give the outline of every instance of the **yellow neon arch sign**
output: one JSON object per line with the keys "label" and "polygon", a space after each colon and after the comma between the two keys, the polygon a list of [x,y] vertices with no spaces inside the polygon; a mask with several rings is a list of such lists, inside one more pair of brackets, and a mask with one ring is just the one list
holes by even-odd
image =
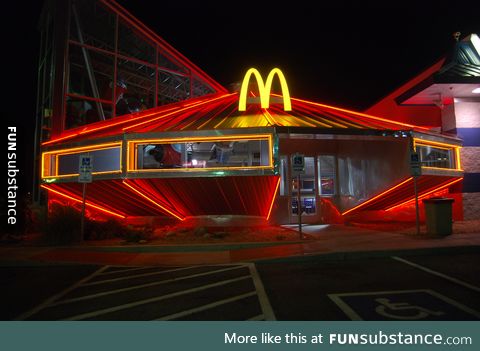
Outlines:
{"label": "yellow neon arch sign", "polygon": [[248,87],[251,76],[254,75],[256,79],[260,96],[261,106],[263,108],[268,108],[270,101],[270,95],[272,83],[275,76],[278,76],[281,86],[284,104],[284,111],[292,111],[290,96],[288,86],[285,77],[280,69],[274,68],[270,71],[265,84],[258,70],[254,68],[250,68],[245,75],[242,84],[240,92],[239,103],[238,111],[246,111],[247,95],[248,91]]}

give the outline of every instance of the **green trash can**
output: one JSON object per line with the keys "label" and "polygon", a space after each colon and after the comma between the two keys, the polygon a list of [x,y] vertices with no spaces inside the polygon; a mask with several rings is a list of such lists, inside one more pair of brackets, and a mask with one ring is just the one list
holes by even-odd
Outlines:
{"label": "green trash can", "polygon": [[427,233],[436,236],[444,236],[452,234],[452,204],[454,201],[454,199],[448,198],[431,198],[423,200],[425,208],[426,221]]}

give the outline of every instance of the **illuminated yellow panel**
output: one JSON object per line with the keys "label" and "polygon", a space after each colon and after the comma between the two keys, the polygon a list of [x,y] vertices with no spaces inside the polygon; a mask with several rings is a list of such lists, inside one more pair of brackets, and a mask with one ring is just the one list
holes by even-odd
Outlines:
{"label": "illuminated yellow panel", "polygon": [[422,146],[429,146],[445,150],[450,150],[454,152],[455,162],[455,168],[446,168],[434,167],[422,166],[422,168],[429,169],[442,169],[440,170],[453,169],[462,171],[460,157],[460,152],[461,146],[446,143],[427,140],[415,138],[413,140],[414,146],[414,150],[417,151],[417,145]]}
{"label": "illuminated yellow panel", "polygon": [[[42,170],[41,177],[42,179],[57,178],[63,178],[67,177],[78,176],[78,173],[64,174],[60,175],[58,174],[59,162],[59,156],[71,155],[89,152],[101,151],[102,150],[119,148],[119,154],[120,165],[118,170],[94,172],[92,172],[92,175],[121,173],[122,167],[121,161],[122,159],[122,142],[110,142],[112,143],[107,143],[63,149],[45,152],[43,152],[41,160],[42,164]],[[52,166],[52,162],[55,169],[54,174],[50,174]]]}
{"label": "illuminated yellow panel", "polygon": [[[254,135],[236,135],[218,136],[200,137],[190,138],[192,137],[180,138],[152,139],[143,139],[131,140],[127,142],[127,172],[193,172],[198,172],[220,170],[220,171],[235,170],[258,169],[273,169],[273,138],[271,134],[256,134]],[[137,166],[137,149],[139,144],[170,144],[204,142],[212,142],[233,141],[249,140],[268,140],[269,160],[269,164],[264,166],[245,166],[217,167],[195,168],[168,168],[138,169]]]}
{"label": "illuminated yellow panel", "polygon": [[292,111],[290,96],[288,86],[285,77],[280,69],[276,68],[272,69],[267,77],[266,83],[265,84],[258,70],[254,68],[250,68],[245,75],[242,84],[240,92],[239,101],[239,111],[246,111],[246,107],[248,87],[252,74],[256,79],[260,96],[261,106],[263,108],[268,108],[270,101],[270,96],[273,79],[276,76],[278,76],[280,83],[283,96],[284,106],[285,111]]}

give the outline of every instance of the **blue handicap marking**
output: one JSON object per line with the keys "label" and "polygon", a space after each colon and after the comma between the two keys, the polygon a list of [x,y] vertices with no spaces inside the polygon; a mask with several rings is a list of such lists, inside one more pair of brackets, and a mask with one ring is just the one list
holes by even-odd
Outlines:
{"label": "blue handicap marking", "polygon": [[460,303],[431,290],[407,290],[403,291],[368,292],[362,293],[329,294],[329,296],[337,305],[345,313],[353,320],[398,320],[402,321],[427,320],[476,320],[480,319],[479,313]]}

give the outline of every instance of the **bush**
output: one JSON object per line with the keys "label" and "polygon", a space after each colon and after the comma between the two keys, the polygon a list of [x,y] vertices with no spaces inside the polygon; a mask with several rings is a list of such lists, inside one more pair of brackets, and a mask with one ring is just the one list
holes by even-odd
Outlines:
{"label": "bush", "polygon": [[53,204],[50,209],[46,225],[45,236],[47,243],[56,245],[69,244],[80,240],[80,231],[81,215],[75,208],[64,206],[57,204]]}

